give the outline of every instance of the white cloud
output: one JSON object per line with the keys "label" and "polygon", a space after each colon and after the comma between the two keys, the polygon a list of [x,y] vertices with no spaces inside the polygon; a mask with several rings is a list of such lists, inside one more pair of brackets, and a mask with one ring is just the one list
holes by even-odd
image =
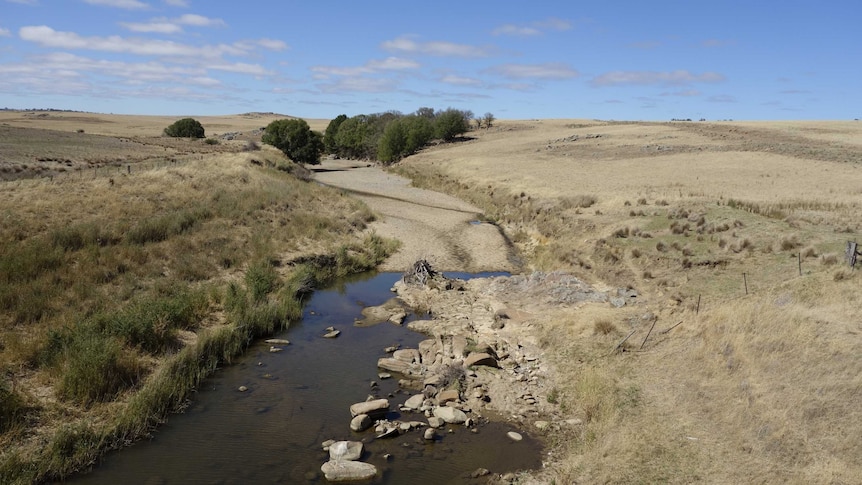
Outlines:
{"label": "white cloud", "polygon": [[346,78],[341,78],[334,82],[321,84],[317,86],[323,93],[338,94],[349,92],[365,92],[369,93],[388,92],[395,89],[395,81],[388,79],[376,79],[364,77],[350,77]]}
{"label": "white cloud", "polygon": [[148,33],[156,33],[173,34],[183,32],[182,25],[188,25],[198,27],[222,27],[227,25],[222,19],[212,18],[194,14],[187,14],[173,19],[163,18],[156,18],[144,23],[121,22],[120,25],[133,32]]}
{"label": "white cloud", "polygon": [[547,31],[564,31],[572,28],[571,23],[565,20],[554,18],[550,18],[543,21],[533,22],[527,25],[522,25],[506,24],[496,28],[492,32],[493,35],[528,36],[535,36],[540,35]]}
{"label": "white cloud", "polygon": [[315,66],[310,69],[315,73],[318,79],[325,79],[331,76],[342,76],[346,77],[377,73],[383,71],[396,71],[419,68],[420,64],[412,60],[395,57],[389,57],[382,60],[371,60],[362,66],[350,66],[346,67],[334,66]]}
{"label": "white cloud", "polygon": [[15,3],[27,5],[36,5],[38,4],[38,0],[5,0],[10,3]]}
{"label": "white cloud", "polygon": [[188,1],[186,0],[163,0],[165,4],[170,6],[177,7],[189,7],[190,5]]}
{"label": "white cloud", "polygon": [[11,36],[11,32],[8,29],[4,28],[0,28],[0,37],[9,37]]}
{"label": "white cloud", "polygon": [[183,31],[182,27],[174,23],[166,22],[131,23],[122,22],[120,25],[133,32],[146,33],[155,33],[170,34],[179,33]]}
{"label": "white cloud", "polygon": [[459,76],[451,74],[447,74],[440,78],[440,82],[448,84],[464,86],[479,86],[483,84],[481,80],[473,78]]}
{"label": "white cloud", "polygon": [[663,72],[655,71],[612,71],[596,77],[590,82],[595,86],[636,85],[651,85],[655,84],[678,85],[682,85],[694,83],[710,83],[721,82],[726,79],[722,74],[714,72],[706,72],[699,74],[694,74],[686,70],[676,70]]}
{"label": "white cloud", "polygon": [[260,46],[270,50],[277,51],[283,50],[288,48],[288,45],[284,42],[280,40],[263,38],[258,40],[257,43]]}
{"label": "white cloud", "polygon": [[209,18],[201,15],[193,14],[185,14],[175,20],[178,24],[202,27],[219,26],[225,26],[226,24],[223,19],[213,18]]}
{"label": "white cloud", "polygon": [[125,53],[148,56],[163,56],[216,59],[224,55],[248,55],[249,49],[243,46],[226,44],[195,46],[164,40],[129,38],[118,36],[98,37],[100,36],[85,37],[73,32],[61,32],[44,25],[22,27],[19,31],[20,37],[24,40],[36,43],[42,46],[65,49],[80,49],[119,53]]}
{"label": "white cloud", "polygon": [[93,5],[104,6],[127,9],[145,9],[149,8],[149,5],[138,0],[84,0],[84,2]]}
{"label": "white cloud", "polygon": [[579,76],[578,71],[562,63],[546,63],[542,64],[505,64],[488,69],[488,72],[512,79],[527,79],[531,78],[542,79],[571,79]]}
{"label": "white cloud", "polygon": [[271,73],[264,68],[264,67],[257,64],[239,63],[221,63],[217,64],[210,64],[205,66],[209,69],[243,74],[260,75],[267,75]]}
{"label": "white cloud", "polygon": [[486,57],[491,54],[490,49],[476,46],[441,41],[425,42],[416,42],[411,37],[403,36],[392,40],[386,41],[381,44],[383,49],[391,51],[397,51],[414,54],[423,54],[441,57],[456,57],[473,58]]}

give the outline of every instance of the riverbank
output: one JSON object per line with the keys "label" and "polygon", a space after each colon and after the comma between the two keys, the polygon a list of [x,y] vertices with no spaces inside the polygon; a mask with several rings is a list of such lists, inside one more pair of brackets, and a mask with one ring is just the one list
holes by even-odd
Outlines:
{"label": "riverbank", "polygon": [[[147,435],[168,413],[181,409],[198,382],[217,366],[241,352],[251,340],[286,326],[299,317],[303,298],[316,287],[338,277],[374,268],[398,246],[365,230],[373,214],[361,204],[334,191],[290,176],[294,166],[278,152],[266,148],[247,151],[245,143],[209,150],[203,142],[171,140],[164,161],[86,177],[28,179],[6,182],[0,196],[3,213],[0,301],[3,305],[0,356],[2,383],[0,479],[3,483],[31,483],[61,478],[92,463],[103,453]],[[89,134],[87,150],[104,143],[108,152],[116,139]],[[30,130],[25,135],[53,136],[48,132]]]}

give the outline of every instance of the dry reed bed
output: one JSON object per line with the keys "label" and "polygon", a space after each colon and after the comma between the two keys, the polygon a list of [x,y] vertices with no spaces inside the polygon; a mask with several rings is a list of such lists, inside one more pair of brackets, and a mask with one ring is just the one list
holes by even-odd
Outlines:
{"label": "dry reed bed", "polygon": [[0,306],[0,392],[3,398],[0,407],[0,482],[25,483],[63,476],[87,464],[105,450],[119,446],[148,432],[166,413],[182,405],[191,390],[203,376],[241,350],[251,339],[284,327],[300,315],[301,300],[313,287],[334,277],[375,267],[395,246],[363,231],[372,216],[366,207],[336,191],[301,181],[286,173],[296,168],[277,151],[265,149],[253,152],[212,155],[179,165],[91,180],[7,182],[0,192]]}
{"label": "dry reed bed", "polygon": [[[567,269],[599,286],[636,287],[644,304],[617,309],[589,304],[574,311],[552,310],[542,318],[545,350],[560,371],[555,399],[566,416],[584,421],[575,431],[552,433],[554,464],[532,478],[540,483],[592,483],[671,482],[855,483],[862,479],[859,401],[862,360],[853,350],[859,343],[858,275],[841,266],[845,241],[858,238],[862,225],[856,162],[841,161],[856,158],[862,127],[828,123],[772,127],[768,124],[679,127],[675,124],[620,124],[547,121],[503,122],[459,146],[429,149],[396,167],[420,186],[441,189],[473,202],[504,229],[537,269]],[[805,146],[812,129],[829,130],[830,150],[813,143],[817,150],[777,155],[767,151],[777,143]],[[610,351],[634,329],[622,353]],[[654,151],[632,157],[642,146]],[[640,350],[654,320],[654,332]]]}

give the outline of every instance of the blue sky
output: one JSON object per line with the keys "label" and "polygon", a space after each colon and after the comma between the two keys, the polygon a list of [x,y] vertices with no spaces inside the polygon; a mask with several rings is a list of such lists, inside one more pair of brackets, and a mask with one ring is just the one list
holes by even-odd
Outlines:
{"label": "blue sky", "polygon": [[858,0],[727,0],[530,1],[438,0],[431,2],[390,1],[92,0],[0,0],[0,107],[21,108],[46,107],[108,113],[202,115],[266,111],[319,119],[392,110],[408,113],[421,107],[466,109],[507,119],[552,118],[589,118],[627,120],[708,119],[849,119],[862,117],[862,3]]}

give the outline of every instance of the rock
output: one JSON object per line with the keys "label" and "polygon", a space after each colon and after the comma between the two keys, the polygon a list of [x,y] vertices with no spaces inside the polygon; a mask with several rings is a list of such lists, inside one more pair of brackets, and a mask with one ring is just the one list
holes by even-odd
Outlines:
{"label": "rock", "polygon": [[498,367],[496,359],[489,354],[485,352],[474,352],[464,359],[463,363],[464,367],[469,367],[479,365],[481,366]]}
{"label": "rock", "polygon": [[610,304],[615,308],[621,308],[625,306],[626,304],[626,299],[624,298],[618,297],[614,297],[609,299]]}
{"label": "rock", "polygon": [[495,330],[499,330],[504,328],[505,327],[505,323],[501,320],[495,320],[491,325],[491,329]]}
{"label": "rock", "polygon": [[547,430],[550,424],[548,421],[536,421],[535,423],[534,421],[534,426],[540,430],[540,431],[544,431]]}
{"label": "rock", "polygon": [[357,432],[363,431],[369,428],[372,424],[371,417],[367,414],[361,414],[354,416],[350,423],[350,429]]}
{"label": "rock", "polygon": [[437,396],[438,402],[442,404],[452,401],[460,401],[460,396],[458,391],[454,389],[449,389],[440,392]]}
{"label": "rock", "polygon": [[335,440],[329,439],[331,440],[327,440],[321,443],[321,445],[324,451],[327,451],[331,445],[335,443],[337,441]]}
{"label": "rock", "polygon": [[416,349],[402,349],[394,352],[393,354],[393,358],[409,363],[419,363],[421,359],[420,358],[420,352]]}
{"label": "rock", "polygon": [[290,343],[288,340],[284,339],[269,339],[265,340],[265,343],[279,345],[289,345]]}
{"label": "rock", "polygon": [[429,428],[425,430],[423,437],[425,440],[432,441],[436,438],[436,432],[434,428],[429,427]]}
{"label": "rock", "polygon": [[378,378],[382,380],[388,379],[392,377],[391,374],[387,373],[378,373]]}
{"label": "rock", "polygon": [[428,418],[428,423],[429,427],[434,428],[438,428],[442,427],[445,423],[441,418],[434,416]]}
{"label": "rock", "polygon": [[402,325],[407,316],[407,313],[403,312],[399,312],[390,316],[388,319],[389,322],[398,325]]}
{"label": "rock", "polygon": [[423,394],[416,394],[407,399],[404,404],[404,407],[412,410],[416,410],[420,409],[424,401],[425,397]]}
{"label": "rock", "polygon": [[410,372],[409,363],[399,359],[391,358],[384,357],[379,359],[377,364],[379,368],[393,372],[404,374],[409,374]]}
{"label": "rock", "polygon": [[336,338],[341,332],[338,330],[332,330],[322,336],[325,338]]}
{"label": "rock", "polygon": [[359,460],[362,454],[363,448],[363,443],[356,441],[337,441],[329,446],[329,450],[330,460],[335,461],[352,461]]}
{"label": "rock", "polygon": [[244,386],[239,386],[238,391],[240,392],[244,392],[248,391],[248,390],[247,386],[242,385]]}
{"label": "rock", "polygon": [[523,438],[522,435],[514,431],[511,431],[507,433],[507,437],[516,442],[522,441]]}
{"label": "rock", "polygon": [[273,346],[271,346],[269,350],[269,352],[274,353],[281,352],[283,349],[279,347]]}
{"label": "rock", "polygon": [[452,351],[454,358],[462,358],[466,355],[466,351],[468,344],[466,337],[460,335],[456,335],[451,338]]}
{"label": "rock", "polygon": [[384,352],[388,353],[392,353],[399,349],[399,345],[395,345],[387,347],[384,350]]}
{"label": "rock", "polygon": [[352,416],[355,417],[361,414],[366,414],[370,416],[385,414],[389,409],[390,405],[388,399],[378,399],[375,400],[357,403],[350,406],[350,411]]}
{"label": "rock", "polygon": [[477,469],[470,474],[471,478],[478,478],[483,476],[487,476],[491,472],[487,469],[483,468],[479,468]]}
{"label": "rock", "polygon": [[452,424],[460,424],[465,422],[467,418],[466,414],[462,411],[453,407],[443,406],[445,407],[438,407],[433,410],[433,414],[434,416],[442,419],[445,423]]}
{"label": "rock", "polygon": [[406,422],[403,422],[398,425],[399,432],[406,432],[411,430],[412,428],[411,424]]}
{"label": "rock", "polygon": [[386,438],[393,438],[399,436],[399,426],[390,425],[386,427],[375,437],[379,439]]}
{"label": "rock", "polygon": [[330,327],[326,327],[325,330],[327,332],[331,332],[335,330],[336,329],[332,326],[328,326]]}
{"label": "rock", "polygon": [[377,474],[377,470],[375,466],[370,464],[356,461],[328,461],[322,465],[321,470],[324,474],[326,479],[332,482],[366,480],[372,478]]}

